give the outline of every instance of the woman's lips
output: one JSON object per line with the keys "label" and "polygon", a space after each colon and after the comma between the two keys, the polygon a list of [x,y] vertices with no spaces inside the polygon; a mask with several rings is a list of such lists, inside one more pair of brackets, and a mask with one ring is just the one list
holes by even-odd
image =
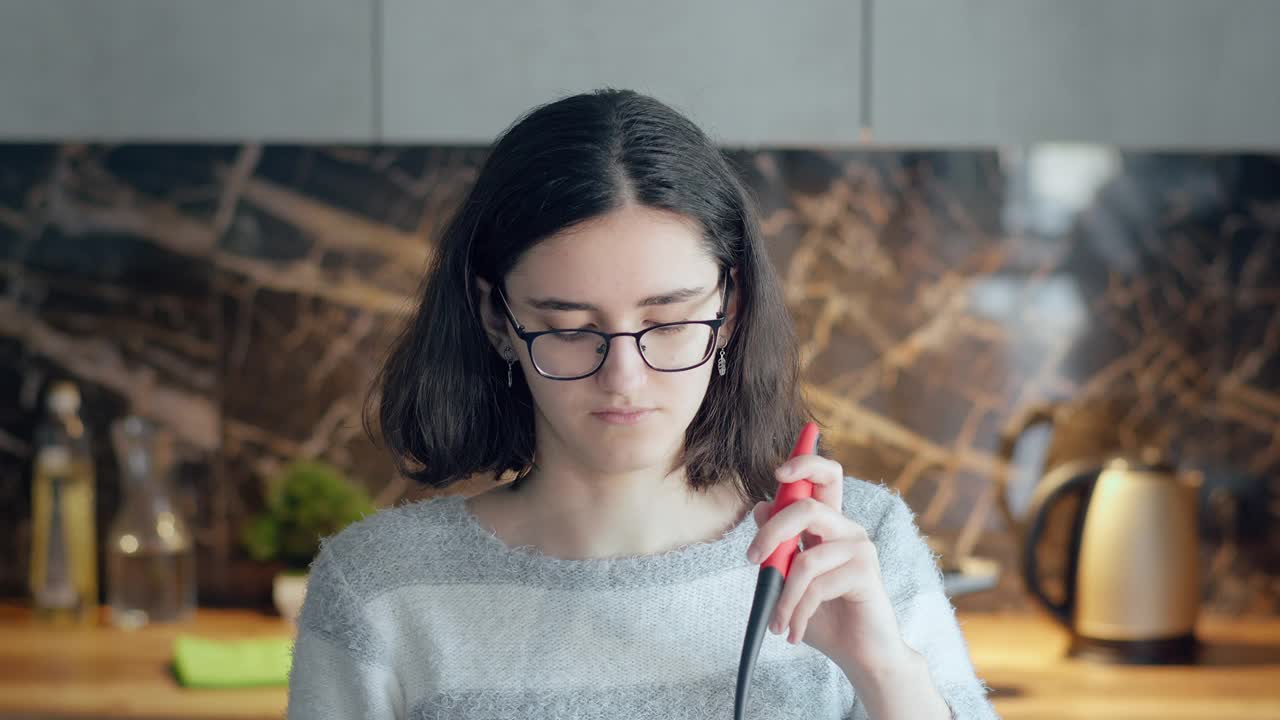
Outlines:
{"label": "woman's lips", "polygon": [[652,409],[629,412],[592,412],[592,416],[605,422],[611,424],[628,425],[635,424],[644,420],[656,411]]}

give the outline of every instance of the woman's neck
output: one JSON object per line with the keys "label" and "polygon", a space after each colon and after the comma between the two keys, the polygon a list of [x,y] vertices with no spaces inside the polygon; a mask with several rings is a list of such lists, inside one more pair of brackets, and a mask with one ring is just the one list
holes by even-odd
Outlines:
{"label": "woman's neck", "polygon": [[647,555],[670,551],[692,543],[714,541],[743,520],[749,508],[733,484],[727,482],[700,493],[689,489],[683,469],[658,480],[635,474],[588,482],[572,479],[567,475],[553,476],[536,467],[520,481],[470,499],[471,510],[508,546],[533,546],[545,555],[566,559],[585,559]]}

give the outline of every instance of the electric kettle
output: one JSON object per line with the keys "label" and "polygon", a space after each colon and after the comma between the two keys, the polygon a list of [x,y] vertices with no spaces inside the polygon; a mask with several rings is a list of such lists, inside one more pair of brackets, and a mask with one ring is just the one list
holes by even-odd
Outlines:
{"label": "electric kettle", "polygon": [[[1001,439],[1005,466],[998,479],[998,501],[1007,521],[1019,536],[1022,572],[1027,589],[1072,635],[1069,655],[1116,662],[1154,664],[1194,662],[1197,651],[1195,628],[1201,594],[1198,524],[1199,472],[1178,472],[1150,446],[1134,451],[1096,451],[1099,444],[1079,441],[1086,436],[1095,442],[1100,434],[1116,430],[1097,414],[1061,405],[1034,408]],[[1054,463],[1036,484],[1027,511],[1019,518],[1010,506],[1008,472],[1018,440],[1030,428],[1043,422],[1055,427],[1047,458]],[[1050,515],[1070,498],[1078,499],[1069,515],[1069,536],[1066,543],[1061,599],[1050,598],[1040,578],[1038,552]],[[1096,452],[1064,459],[1062,447],[1082,451],[1091,443]]]}

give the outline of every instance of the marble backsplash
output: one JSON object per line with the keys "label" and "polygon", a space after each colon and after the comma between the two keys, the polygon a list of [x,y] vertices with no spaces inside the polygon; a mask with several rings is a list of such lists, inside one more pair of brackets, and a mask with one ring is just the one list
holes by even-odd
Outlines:
{"label": "marble backsplash", "polygon": [[[999,452],[1001,432],[1028,407],[1051,400],[1119,408],[1095,434],[1100,451],[1157,444],[1181,465],[1205,471],[1203,526],[1207,602],[1224,613],[1276,613],[1280,605],[1280,156],[1134,154],[1093,146],[1038,146],[986,151],[729,151],[761,205],[771,257],[780,269],[802,340],[806,393],[828,430],[823,441],[850,474],[898,487],[931,537],[1001,561],[1005,569],[997,589],[957,599],[968,609],[1028,607],[1017,572],[1012,534],[995,510],[993,477],[1007,465]],[[408,311],[434,236],[475,176],[482,148],[111,145],[0,145],[0,597],[23,594],[29,543],[31,434],[40,392],[52,377],[79,379],[90,427],[97,435],[100,521],[104,526],[119,501],[116,469],[106,438],[107,422],[132,409],[158,419],[175,435],[180,463],[174,476],[197,533],[201,600],[208,604],[260,603],[269,595],[269,570],[248,559],[235,540],[243,521],[262,503],[262,480],[291,457],[323,457],[353,472],[383,505],[430,496],[400,479],[360,428],[360,406],[384,348]],[[1021,445],[1012,465],[1015,505],[1026,496],[1045,438],[1037,434]],[[489,480],[477,478],[445,492],[478,492]]]}

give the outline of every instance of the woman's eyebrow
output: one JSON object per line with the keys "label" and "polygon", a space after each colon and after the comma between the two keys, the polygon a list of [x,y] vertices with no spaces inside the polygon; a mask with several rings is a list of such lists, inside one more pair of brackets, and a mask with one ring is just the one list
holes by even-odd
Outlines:
{"label": "woman's eyebrow", "polygon": [[[644,298],[637,303],[637,307],[658,306],[679,303],[698,298],[708,292],[706,287],[682,288]],[[552,297],[532,298],[527,301],[528,305],[539,310],[562,311],[599,311],[598,307],[592,304]]]}

